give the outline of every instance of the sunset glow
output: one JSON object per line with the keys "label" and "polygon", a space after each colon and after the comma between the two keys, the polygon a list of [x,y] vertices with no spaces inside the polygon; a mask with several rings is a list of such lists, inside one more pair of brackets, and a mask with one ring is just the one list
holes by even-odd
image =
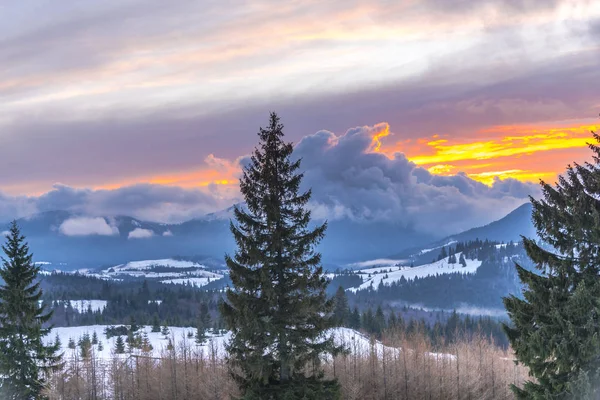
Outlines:
{"label": "sunset glow", "polygon": [[[110,0],[84,3],[66,0],[58,2],[38,2],[34,8],[10,1],[2,9],[0,60],[5,68],[0,68],[0,172],[0,198],[0,216],[29,215],[40,209],[61,209],[66,191],[80,208],[80,191],[100,192],[99,197],[124,196],[118,204],[130,204],[129,191],[150,190],[164,221],[173,218],[171,205],[198,196],[200,204],[194,213],[223,209],[238,201],[241,167],[256,144],[256,133],[272,110],[281,116],[287,141],[308,145],[304,167],[311,170],[325,197],[340,214],[364,205],[348,203],[381,189],[373,203],[387,210],[397,204],[410,204],[403,196],[415,189],[405,186],[430,173],[432,187],[439,182],[467,182],[492,193],[496,183],[522,187],[504,206],[516,206],[524,194],[538,189],[537,180],[554,181],[569,163],[589,161],[590,131],[600,129],[598,94],[600,41],[600,2],[584,1],[520,2],[488,1],[445,2],[422,0],[399,2],[348,1],[286,2],[275,7],[268,1],[234,2],[230,8],[216,2]],[[457,200],[460,204],[484,201],[496,210],[490,199]],[[337,177],[341,182],[325,185],[321,181]],[[347,184],[360,193],[344,194]],[[154,192],[173,194],[168,201]],[[435,176],[460,176],[436,181]]]}
{"label": "sunset glow", "polygon": [[[510,126],[489,128],[479,132],[470,139],[434,137],[430,140],[420,139],[408,146],[402,143],[392,146],[377,146],[374,151],[380,151],[390,155],[396,152],[404,152],[411,161],[428,169],[433,174],[452,175],[463,171],[472,178],[489,185],[497,178],[511,178],[527,181],[532,181],[554,179],[569,163],[586,161],[588,156],[587,143],[593,140],[590,131],[597,131],[600,125],[581,125],[570,127],[556,128],[514,127]],[[546,156],[554,154],[551,159]],[[476,140],[479,136],[484,140]]]}

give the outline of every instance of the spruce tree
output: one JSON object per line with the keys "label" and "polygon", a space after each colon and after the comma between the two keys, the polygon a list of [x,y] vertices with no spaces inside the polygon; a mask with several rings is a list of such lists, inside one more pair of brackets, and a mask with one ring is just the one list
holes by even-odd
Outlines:
{"label": "spruce tree", "polygon": [[3,265],[0,269],[0,276],[4,282],[0,287],[0,397],[4,399],[20,399],[39,398],[46,382],[45,375],[51,370],[59,367],[60,357],[57,344],[45,345],[43,339],[52,329],[45,324],[51,319],[52,311],[46,311],[46,305],[39,303],[43,292],[37,279],[40,268],[33,263],[29,247],[16,222],[12,222],[5,244],[1,247],[6,256],[2,258]]}
{"label": "spruce tree", "polygon": [[168,336],[170,332],[169,328],[166,324],[162,327],[161,332],[161,334],[166,337]]}
{"label": "spruce tree", "polygon": [[206,332],[210,325],[211,320],[209,311],[208,306],[205,302],[202,302],[199,309],[199,314],[197,320],[197,326],[195,338],[197,344],[203,344],[207,338]]}
{"label": "spruce tree", "polygon": [[152,329],[151,327],[151,332],[156,333],[161,332],[160,320],[159,319],[158,315],[155,314],[153,318]]}
{"label": "spruce tree", "polygon": [[333,301],[326,296],[327,281],[322,273],[321,256],[314,248],[324,235],[326,224],[310,229],[311,213],[305,207],[311,196],[311,191],[299,192],[303,174],[299,172],[300,160],[292,161],[293,144],[283,141],[283,127],[276,113],[271,113],[268,127],[259,131],[260,141],[243,173],[240,185],[247,209],[235,206],[234,213],[237,224],[231,223],[231,229],[238,247],[234,257],[226,256],[233,288],[227,291],[226,301],[221,304],[221,311],[226,324],[233,334],[228,347],[230,371],[247,399],[337,398],[339,389],[337,382],[324,380],[319,358],[322,354],[337,352],[332,339],[323,335],[333,324]]}
{"label": "spruce tree", "polygon": [[[531,199],[533,207],[532,219],[541,243],[529,238],[522,238],[528,256],[537,266],[537,272],[524,269],[520,265],[516,266],[520,279],[524,285],[523,297],[510,296],[503,300],[512,322],[505,330],[519,362],[527,366],[535,380],[527,381],[522,388],[512,387],[518,398],[599,398],[598,388],[589,384],[600,379],[600,232],[600,147],[590,144],[595,164],[588,163],[569,165],[564,176],[560,176],[558,182],[553,186],[541,181],[543,200]],[[600,142],[600,137],[594,133],[595,142]]]}
{"label": "spruce tree", "polygon": [[341,286],[339,286],[334,297],[335,303],[334,313],[333,313],[335,321],[338,326],[347,326],[349,321],[350,309],[348,304],[348,300],[344,288]]}
{"label": "spruce tree", "polygon": [[125,353],[125,343],[122,337],[123,336],[117,336],[115,343],[115,353],[117,354],[121,354]]}

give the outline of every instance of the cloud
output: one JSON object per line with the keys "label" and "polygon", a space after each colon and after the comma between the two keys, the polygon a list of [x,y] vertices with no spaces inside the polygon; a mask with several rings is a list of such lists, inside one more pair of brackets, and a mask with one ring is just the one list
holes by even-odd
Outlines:
{"label": "cloud", "polygon": [[4,237],[8,237],[10,233],[9,231],[4,231],[2,232],[1,232],[0,236]]}
{"label": "cloud", "polygon": [[[389,124],[381,123],[373,126],[359,126],[339,135],[327,130],[321,130],[303,137],[295,146],[294,157],[301,158],[304,175],[304,188],[313,188],[313,197],[310,205],[314,217],[321,220],[352,219],[363,223],[388,222],[426,233],[449,234],[488,223],[503,216],[526,201],[529,194],[539,194],[538,185],[511,179],[495,179],[489,187],[460,172],[451,176],[438,175],[411,162],[399,148],[394,154],[384,154],[378,151],[382,143],[395,135]],[[140,184],[114,189],[79,189],[57,184],[53,190],[40,196],[22,197],[0,196],[0,210],[44,211],[65,210],[96,217],[103,216],[128,215],[138,219],[162,222],[180,222],[225,209],[242,199],[236,185],[211,185],[197,190],[158,184]],[[230,160],[211,156],[210,163],[220,170],[236,175],[250,161],[248,156],[237,157]],[[147,236],[150,232],[134,231],[131,238]],[[3,219],[15,218],[14,213]],[[110,232],[103,226],[104,232]]]}
{"label": "cloud", "polygon": [[140,228],[135,229],[129,233],[128,238],[129,239],[142,239],[149,238],[154,236],[154,232],[152,230]]}
{"label": "cloud", "polygon": [[339,136],[329,131],[320,131],[304,138],[295,146],[294,156],[302,159],[305,188],[313,188],[313,196],[311,204],[315,217],[328,220],[349,218],[366,223],[377,221],[391,223],[413,228],[420,232],[439,234],[451,234],[476,226],[480,226],[502,217],[528,200],[527,195],[539,193],[538,185],[525,183],[512,179],[497,179],[490,187],[478,182],[461,173],[451,176],[436,175],[416,165],[399,152],[389,156],[373,151],[379,139],[389,133],[389,124],[382,123],[371,127],[367,126],[354,128]]}
{"label": "cloud", "polygon": [[172,232],[170,230],[166,230],[168,231],[163,232],[162,236],[165,237],[170,237],[174,236]]}
{"label": "cloud", "polygon": [[[161,1],[129,2],[111,0],[80,9],[68,1],[40,6],[34,14],[16,3],[2,10],[9,23],[3,24],[0,57],[0,92],[5,106],[0,112],[0,127],[4,139],[0,151],[1,163],[11,166],[11,174],[0,175],[0,187],[11,193],[40,193],[58,181],[74,187],[120,186],[164,174],[192,171],[210,154],[229,159],[252,150],[256,129],[263,121],[267,110],[275,109],[283,115],[289,138],[295,141],[310,132],[325,128],[335,132],[385,119],[408,139],[440,133],[473,137],[482,126],[582,118],[596,115],[597,94],[590,82],[600,80],[597,53],[598,7],[591,3],[568,8],[568,2],[428,0],[416,2],[333,1],[309,6],[294,3],[274,9],[265,2],[246,3],[233,0],[225,12],[218,2]],[[275,88],[264,94],[261,88],[277,78]],[[29,162],[19,154],[28,154],[37,162]],[[430,51],[421,58],[419,48]],[[290,92],[290,86],[300,86],[295,93]],[[278,63],[269,63],[276,53]],[[555,51],[546,51],[551,42]]]}
{"label": "cloud", "polygon": [[108,236],[118,235],[119,233],[118,229],[114,226],[109,225],[105,219],[100,217],[76,217],[65,220],[59,227],[59,232],[67,236],[89,236],[93,235]]}

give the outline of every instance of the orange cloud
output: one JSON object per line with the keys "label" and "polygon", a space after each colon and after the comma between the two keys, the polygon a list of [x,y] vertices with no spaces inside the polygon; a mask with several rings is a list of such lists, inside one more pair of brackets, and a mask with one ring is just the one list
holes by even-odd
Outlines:
{"label": "orange cloud", "polygon": [[464,172],[474,179],[487,184],[492,184],[495,178],[513,178],[526,181],[535,181],[539,179],[550,180],[562,172],[567,164],[576,161],[583,161],[589,156],[586,144],[593,140],[589,131],[598,131],[600,125],[579,125],[555,128],[541,127],[498,126],[482,130],[476,134],[486,140],[441,138],[438,134],[429,139],[420,139],[398,143],[394,146],[379,146],[375,149],[389,155],[401,151],[413,162],[428,169],[431,173],[449,175]]}
{"label": "orange cloud", "polygon": [[141,183],[162,185],[177,186],[188,188],[194,188],[205,187],[210,185],[229,186],[236,188],[239,183],[239,177],[241,170],[238,166],[237,160],[232,162],[228,160],[215,157],[211,154],[204,159],[204,165],[196,169],[189,171],[183,171],[151,176],[143,176],[124,181],[96,186],[95,189],[106,189],[108,190]]}
{"label": "orange cloud", "polygon": [[[479,138],[484,136],[485,140],[479,140],[460,138],[455,139],[441,135],[397,142],[394,146],[386,142],[386,138],[390,137],[390,127],[386,122],[373,126],[370,151],[383,153],[390,157],[397,152],[404,152],[409,160],[427,169],[433,174],[452,175],[463,172],[472,178],[490,186],[496,179],[512,178],[524,181],[536,181],[540,179],[551,182],[558,174],[563,172],[566,165],[575,161],[582,162],[589,158],[587,143],[593,140],[589,132],[599,130],[599,125],[581,125],[561,128],[539,127],[501,126],[484,129],[476,133]],[[129,182],[121,182],[101,188],[110,189],[137,183],[146,183],[178,186],[189,188],[216,185],[222,186],[226,190],[236,190],[241,169],[238,162],[224,159],[209,155],[198,169],[137,178]]]}

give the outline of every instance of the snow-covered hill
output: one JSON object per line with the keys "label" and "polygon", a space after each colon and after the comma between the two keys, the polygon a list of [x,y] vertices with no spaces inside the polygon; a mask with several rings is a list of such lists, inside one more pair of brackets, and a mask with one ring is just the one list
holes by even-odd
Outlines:
{"label": "snow-covered hill", "polygon": [[[159,332],[151,332],[151,326],[142,326],[138,332],[142,335],[146,335],[152,347],[152,357],[161,357],[167,349],[170,340],[177,350],[182,344],[186,343],[207,355],[213,352],[219,357],[225,357],[225,346],[231,336],[229,332],[222,334],[213,334],[209,332],[207,340],[201,345],[196,344],[194,338],[190,338],[187,334],[195,334],[196,328],[169,327],[169,334],[165,336]],[[108,339],[105,334],[106,325],[95,325],[93,326],[67,327],[54,328],[50,334],[44,338],[45,344],[54,343],[57,335],[60,339],[61,351],[65,357],[72,357],[80,348],[70,349],[68,345],[71,338],[75,344],[86,334],[91,338],[95,332],[102,349],[97,345],[93,346],[95,356],[102,359],[109,359],[115,356],[116,336]],[[361,355],[368,355],[372,351],[380,352],[385,351],[399,351],[390,347],[385,346],[379,342],[372,344],[369,338],[358,332],[347,328],[335,328],[325,334],[333,336],[335,342],[339,345],[343,345],[352,352]],[[140,349],[133,349],[132,354],[140,354]],[[129,356],[128,352],[117,356],[125,358]]]}
{"label": "snow-covered hill", "polygon": [[101,270],[85,269],[78,270],[71,272],[79,274],[106,280],[115,280],[120,281],[125,280],[138,279],[155,280],[167,284],[187,284],[199,287],[224,277],[224,273],[220,271],[209,271],[206,266],[195,262],[189,261],[169,259],[161,259],[157,260],[152,260],[136,261],[118,265]]}
{"label": "snow-covered hill", "polygon": [[[408,281],[429,276],[433,276],[443,274],[459,273],[464,274],[474,274],[483,262],[478,260],[466,259],[466,267],[458,263],[449,263],[450,256],[438,261],[431,263],[413,267],[397,265],[372,268],[355,271],[362,279],[363,283],[359,286],[354,288],[350,288],[351,291],[355,291],[368,288],[371,286],[376,290],[380,283],[389,284],[393,282],[400,281],[402,277]],[[455,253],[456,260],[460,259],[462,253]]]}

